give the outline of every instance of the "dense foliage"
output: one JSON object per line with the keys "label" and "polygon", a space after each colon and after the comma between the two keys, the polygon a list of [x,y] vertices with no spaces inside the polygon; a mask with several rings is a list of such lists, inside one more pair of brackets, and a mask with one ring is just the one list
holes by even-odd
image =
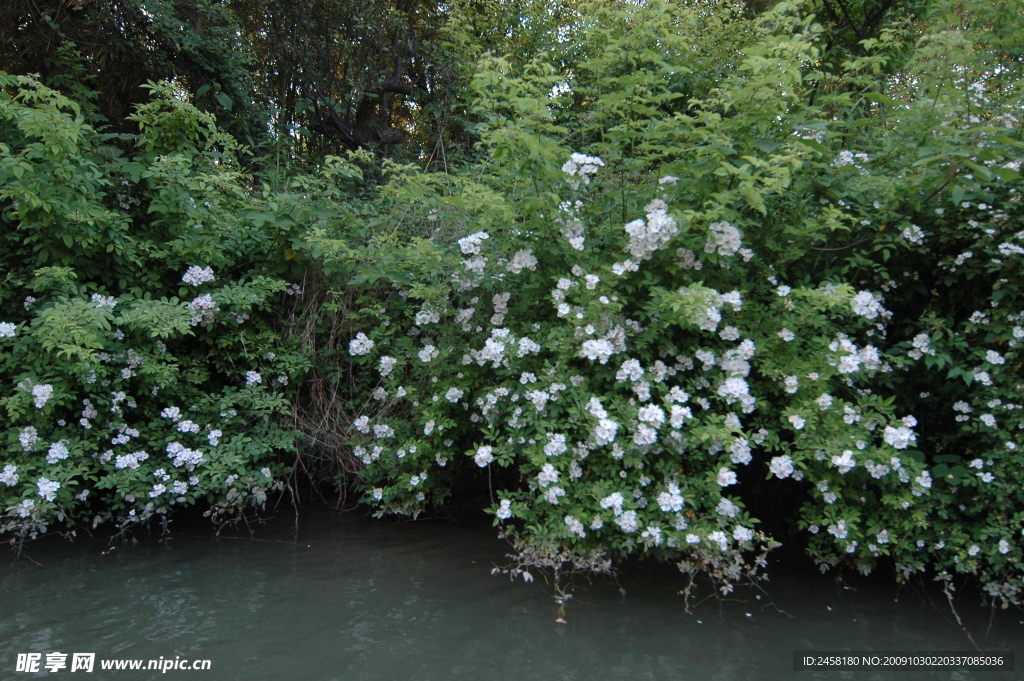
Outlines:
{"label": "dense foliage", "polygon": [[[434,111],[420,123],[437,138],[414,164],[382,160],[383,143],[347,158],[327,157],[311,172],[246,173],[236,143],[171,85],[160,85],[133,116],[138,134],[101,135],[85,123],[73,103],[31,79],[6,77],[1,135],[6,280],[0,302],[7,429],[1,496],[7,531],[32,536],[54,521],[112,518],[125,525],[205,497],[219,517],[258,504],[304,456],[317,475],[358,481],[365,502],[382,514],[419,515],[455,499],[478,499],[520,551],[515,573],[533,566],[603,570],[622,557],[639,554],[676,562],[687,574],[709,574],[725,584],[756,573],[777,539],[804,543],[823,570],[847,564],[867,573],[886,560],[899,577],[973,575],[995,602],[1019,603],[1024,596],[1024,450],[1020,348],[1024,335],[1021,274],[1021,27],[989,3],[878,4],[782,3],[771,6],[653,2],[623,7],[599,2],[534,8],[521,33],[508,29],[508,57],[472,47],[465,14],[432,29],[445,49],[479,57],[453,108],[478,142],[450,165],[434,163],[452,138]],[[785,515],[764,532],[754,510]]]}
{"label": "dense foliage", "polygon": [[289,378],[300,376],[307,361],[275,332],[274,305],[288,289],[284,244],[287,234],[260,227],[235,156],[235,143],[167,87],[153,88],[154,100],[134,114],[140,135],[104,138],[83,122],[75,104],[30,79],[4,76],[2,84],[18,95],[0,98],[4,235],[0,370],[7,385],[2,401],[6,413],[3,530],[22,538],[36,536],[54,522],[115,520],[122,527],[165,515],[173,506],[208,499],[214,517],[234,513],[250,502],[262,505],[269,490],[279,489],[282,466],[273,454],[293,447],[294,433],[271,416],[287,410]]}

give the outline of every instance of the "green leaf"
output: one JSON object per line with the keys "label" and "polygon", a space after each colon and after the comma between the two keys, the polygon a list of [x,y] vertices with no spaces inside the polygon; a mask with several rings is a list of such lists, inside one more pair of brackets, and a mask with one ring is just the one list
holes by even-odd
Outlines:
{"label": "green leaf", "polygon": [[1009,168],[994,168],[993,170],[1003,181],[1010,182],[1019,179],[1021,176],[1019,172]]}
{"label": "green leaf", "polygon": [[216,92],[215,97],[218,101],[226,110],[231,111],[233,106],[232,99],[222,92]]}
{"label": "green leaf", "polygon": [[958,205],[964,200],[965,194],[965,190],[963,186],[959,184],[955,184],[952,189],[951,196],[953,203]]}

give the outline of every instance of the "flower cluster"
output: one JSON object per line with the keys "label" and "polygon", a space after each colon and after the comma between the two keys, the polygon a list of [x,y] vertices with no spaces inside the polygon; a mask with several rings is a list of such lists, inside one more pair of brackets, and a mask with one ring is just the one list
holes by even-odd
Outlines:
{"label": "flower cluster", "polygon": [[214,281],[215,277],[211,267],[201,268],[193,265],[188,268],[186,272],[182,277],[182,281],[192,286],[198,286],[204,283]]}

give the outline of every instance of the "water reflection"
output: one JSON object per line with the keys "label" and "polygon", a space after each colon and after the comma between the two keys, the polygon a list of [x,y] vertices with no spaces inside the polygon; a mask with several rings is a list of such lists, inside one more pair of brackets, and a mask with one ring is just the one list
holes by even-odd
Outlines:
{"label": "water reflection", "polygon": [[[208,679],[343,679],[347,681],[390,679],[567,679],[702,679],[728,681],[755,679],[899,679],[908,675],[867,672],[792,672],[792,650],[966,650],[971,646],[946,610],[912,594],[899,594],[884,578],[846,590],[804,568],[774,572],[769,592],[783,614],[752,592],[707,601],[690,614],[684,613],[678,574],[650,567],[628,568],[617,583],[579,584],[565,625],[554,623],[555,605],[542,584],[526,585],[488,574],[491,564],[504,562],[505,546],[494,540],[492,530],[421,524],[388,525],[347,518],[307,518],[297,538],[289,534],[290,520],[260,531],[258,540],[212,538],[201,529],[103,556],[101,545],[70,545],[48,540],[30,548],[33,560],[0,566],[0,678],[11,676],[17,652],[93,652],[103,658],[210,658],[214,665]],[[988,613],[964,606],[977,640],[989,649],[1019,649],[1024,630],[1019,613],[997,613],[991,635],[982,641]],[[912,673],[915,679],[969,680],[1011,676],[949,671]],[[197,672],[120,672],[121,677],[133,680],[194,676]]]}

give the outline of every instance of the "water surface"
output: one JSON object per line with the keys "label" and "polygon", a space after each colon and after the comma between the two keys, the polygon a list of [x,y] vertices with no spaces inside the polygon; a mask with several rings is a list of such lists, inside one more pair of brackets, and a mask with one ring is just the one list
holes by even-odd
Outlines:
{"label": "water surface", "polygon": [[[617,581],[578,582],[564,625],[556,622],[557,608],[549,588],[540,580],[530,585],[489,574],[491,566],[505,563],[506,547],[488,526],[465,527],[433,522],[398,524],[314,514],[304,517],[296,534],[290,517],[256,529],[254,534],[228,530],[216,539],[207,524],[175,529],[170,539],[109,551],[105,541],[47,539],[29,546],[22,560],[5,553],[0,564],[0,678],[75,677],[69,671],[14,674],[17,652],[95,652],[98,658],[182,658],[212,660],[212,671],[98,671],[85,678],[250,680],[307,679],[320,681],[589,680],[918,679],[1017,679],[1024,673],[961,671],[911,672],[793,672],[793,650],[970,650],[974,647],[953,617],[941,593],[897,588],[888,577],[838,584],[799,561],[776,565],[765,596],[750,590],[707,600],[687,613],[678,592],[683,580],[673,569],[643,564],[626,566]],[[1014,650],[1018,669],[1024,669],[1024,616],[1018,610],[992,612],[977,607],[977,596],[965,594],[959,607],[973,640],[985,650]]]}

